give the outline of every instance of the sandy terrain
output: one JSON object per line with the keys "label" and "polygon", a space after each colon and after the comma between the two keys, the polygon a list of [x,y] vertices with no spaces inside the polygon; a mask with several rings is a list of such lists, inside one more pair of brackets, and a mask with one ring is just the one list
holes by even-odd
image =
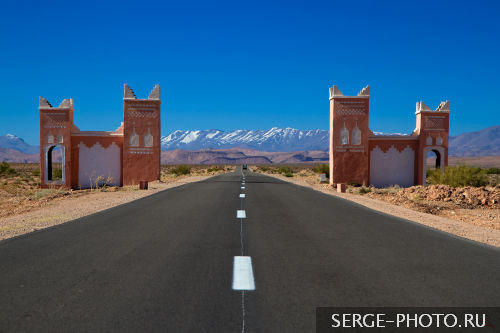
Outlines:
{"label": "sandy terrain", "polygon": [[319,175],[310,175],[308,172],[302,171],[292,177],[285,177],[284,175],[265,173],[271,176],[299,185],[309,187],[327,194],[332,195],[349,200],[369,208],[421,224],[468,239],[498,247],[500,246],[500,209],[496,208],[487,208],[483,207],[472,209],[437,209],[431,214],[416,210],[416,207],[403,207],[401,202],[388,202],[392,196],[386,195],[381,195],[373,197],[352,193],[339,193],[327,184],[319,184]]}

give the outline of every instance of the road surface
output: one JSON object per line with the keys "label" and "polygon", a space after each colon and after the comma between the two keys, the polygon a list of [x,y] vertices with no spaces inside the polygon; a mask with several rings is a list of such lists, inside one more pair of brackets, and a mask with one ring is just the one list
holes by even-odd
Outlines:
{"label": "road surface", "polygon": [[[500,306],[500,254],[499,250],[368,209],[348,201],[238,168],[235,172],[164,191],[148,197],[61,225],[0,242],[0,331],[95,332],[313,332],[315,325],[315,308],[321,306]],[[242,275],[233,271],[234,257],[250,257],[251,264]],[[235,283],[250,286],[253,282],[255,290],[233,290]],[[237,210],[245,210],[246,219],[237,218]]]}

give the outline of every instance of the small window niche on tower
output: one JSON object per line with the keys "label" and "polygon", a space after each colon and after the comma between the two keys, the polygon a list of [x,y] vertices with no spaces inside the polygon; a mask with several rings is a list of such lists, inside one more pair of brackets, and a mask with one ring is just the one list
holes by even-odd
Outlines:
{"label": "small window niche on tower", "polygon": [[345,121],[342,130],[341,128],[340,135],[340,141],[341,145],[348,145],[349,143],[349,131],[346,127]]}
{"label": "small window niche on tower", "polygon": [[136,132],[135,129],[135,127],[133,127],[132,133],[129,140],[129,143],[131,147],[138,147],[139,145],[139,137]]}
{"label": "small window niche on tower", "polygon": [[144,146],[147,147],[153,147],[153,137],[150,132],[150,128],[147,129],[147,133],[144,137]]}
{"label": "small window niche on tower", "polygon": [[358,127],[357,120],[355,126],[355,127],[352,132],[352,144],[355,145],[360,145],[361,143],[361,132],[359,128]]}

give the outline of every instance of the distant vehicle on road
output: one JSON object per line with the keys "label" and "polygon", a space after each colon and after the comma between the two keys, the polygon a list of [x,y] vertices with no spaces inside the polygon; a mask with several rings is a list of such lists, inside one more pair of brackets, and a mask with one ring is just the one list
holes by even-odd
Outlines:
{"label": "distant vehicle on road", "polygon": [[243,169],[247,169],[247,164],[243,164],[242,167]]}

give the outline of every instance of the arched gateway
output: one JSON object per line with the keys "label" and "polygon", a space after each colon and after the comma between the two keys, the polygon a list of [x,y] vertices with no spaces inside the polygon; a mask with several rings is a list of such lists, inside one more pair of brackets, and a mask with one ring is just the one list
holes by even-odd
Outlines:
{"label": "arched gateway", "polygon": [[443,170],[448,163],[449,105],[449,101],[442,102],[436,110],[431,110],[423,101],[416,104],[416,127],[411,135],[375,135],[369,128],[369,106],[370,90],[369,86],[362,89],[357,96],[344,96],[337,86],[333,86],[330,90],[330,184],[344,183],[348,184],[355,183],[380,187],[393,185],[408,186],[416,184],[425,184],[427,155],[432,151],[436,154],[436,166]]}
{"label": "arched gateway", "polygon": [[[160,86],[156,85],[147,99],[137,99],[131,88],[125,84],[124,89],[124,120],[119,128],[114,131],[81,131],[73,122],[73,99],[66,99],[57,107],[52,107],[45,98],[40,97],[39,107],[40,119],[40,157],[41,187],[58,186],[77,188],[86,188],[104,184],[121,186],[136,184],[141,180],[153,181],[160,178]],[[62,177],[56,180],[53,176],[54,171],[52,166],[55,159],[60,159],[62,168]]]}

